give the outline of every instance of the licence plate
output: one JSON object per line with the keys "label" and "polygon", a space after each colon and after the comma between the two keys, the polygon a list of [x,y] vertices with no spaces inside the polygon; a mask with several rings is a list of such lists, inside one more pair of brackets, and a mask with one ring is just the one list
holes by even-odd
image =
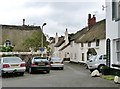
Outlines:
{"label": "licence plate", "polygon": [[45,65],[45,63],[40,63],[37,65],[41,66]]}
{"label": "licence plate", "polygon": [[58,64],[61,62],[54,62]]}
{"label": "licence plate", "polygon": [[15,67],[16,67],[20,64],[13,64],[10,66]]}

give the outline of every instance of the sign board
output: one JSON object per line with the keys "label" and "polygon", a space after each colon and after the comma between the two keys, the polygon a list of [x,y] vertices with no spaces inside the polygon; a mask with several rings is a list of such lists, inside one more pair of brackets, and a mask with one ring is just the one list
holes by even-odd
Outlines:
{"label": "sign board", "polygon": [[44,50],[44,48],[40,48],[40,51],[43,52]]}

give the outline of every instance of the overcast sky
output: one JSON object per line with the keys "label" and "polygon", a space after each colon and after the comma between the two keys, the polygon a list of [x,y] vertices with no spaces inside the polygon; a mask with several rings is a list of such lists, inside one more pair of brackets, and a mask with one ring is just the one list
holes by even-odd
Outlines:
{"label": "overcast sky", "polygon": [[45,26],[44,27],[44,33],[49,35],[50,36],[55,36],[56,31],[57,32],[59,36],[64,35],[65,29],[67,28],[69,33],[74,33],[86,26],[87,26],[87,22],[88,16],[89,13],[94,14],[96,15],[97,21],[99,21],[105,18],[105,11],[102,10],[102,5],[105,5],[105,1],[103,0],[0,0],[0,24],[13,25],[22,25],[22,19],[24,18],[26,21],[25,25],[31,25],[42,26],[42,25],[44,22],[48,24]]}

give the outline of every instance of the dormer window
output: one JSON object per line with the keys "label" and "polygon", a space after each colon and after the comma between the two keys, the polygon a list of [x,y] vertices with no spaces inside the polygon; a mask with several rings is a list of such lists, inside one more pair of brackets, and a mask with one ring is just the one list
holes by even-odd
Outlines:
{"label": "dormer window", "polygon": [[4,46],[8,46],[6,47],[11,46],[12,46],[12,44],[10,40],[6,40],[4,43]]}

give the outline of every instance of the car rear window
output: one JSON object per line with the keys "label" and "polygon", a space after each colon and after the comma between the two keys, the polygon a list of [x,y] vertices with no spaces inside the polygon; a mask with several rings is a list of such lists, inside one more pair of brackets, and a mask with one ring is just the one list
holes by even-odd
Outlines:
{"label": "car rear window", "polygon": [[5,57],[4,59],[3,57],[3,62],[6,63],[18,63],[23,61],[18,57]]}
{"label": "car rear window", "polygon": [[46,61],[48,61],[47,58],[41,57],[35,57],[34,60],[34,62]]}
{"label": "car rear window", "polygon": [[59,58],[51,58],[51,61],[61,61],[61,59]]}

